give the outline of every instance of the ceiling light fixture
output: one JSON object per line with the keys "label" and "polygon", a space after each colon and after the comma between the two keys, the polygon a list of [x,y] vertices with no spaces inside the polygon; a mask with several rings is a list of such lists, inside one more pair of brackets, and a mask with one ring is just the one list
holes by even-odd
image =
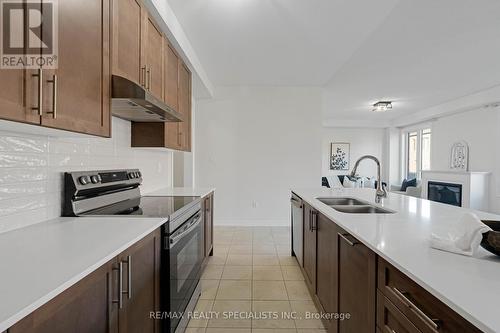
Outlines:
{"label": "ceiling light fixture", "polygon": [[392,102],[390,101],[380,101],[374,104],[373,103],[373,107],[372,111],[377,112],[384,112],[392,109]]}

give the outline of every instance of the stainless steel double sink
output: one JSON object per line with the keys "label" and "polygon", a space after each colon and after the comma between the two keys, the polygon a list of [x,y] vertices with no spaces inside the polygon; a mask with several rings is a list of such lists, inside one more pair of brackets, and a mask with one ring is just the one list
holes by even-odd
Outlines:
{"label": "stainless steel double sink", "polygon": [[370,203],[359,200],[354,198],[344,197],[332,197],[328,198],[316,198],[321,202],[340,212],[344,213],[359,214],[392,214],[396,212],[389,210],[372,205]]}

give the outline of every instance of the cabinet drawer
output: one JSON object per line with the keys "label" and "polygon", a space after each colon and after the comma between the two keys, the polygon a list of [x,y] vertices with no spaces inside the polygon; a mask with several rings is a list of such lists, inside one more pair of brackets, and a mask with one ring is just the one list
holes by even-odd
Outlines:
{"label": "cabinet drawer", "polygon": [[482,332],[471,324],[409,278],[379,257],[378,264],[378,290],[393,303],[421,332],[426,333],[463,332],[461,333],[474,332]]}
{"label": "cabinet drawer", "polygon": [[379,291],[377,293],[377,325],[379,332],[390,333],[396,332],[399,333],[421,333],[400,310],[386,297]]}

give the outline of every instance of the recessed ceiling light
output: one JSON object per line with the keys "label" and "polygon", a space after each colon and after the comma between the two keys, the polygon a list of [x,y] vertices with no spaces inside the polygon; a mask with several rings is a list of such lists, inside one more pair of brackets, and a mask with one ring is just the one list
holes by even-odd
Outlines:
{"label": "recessed ceiling light", "polygon": [[390,101],[379,101],[373,105],[373,107],[372,111],[377,112],[384,112],[389,110],[392,109],[392,102]]}

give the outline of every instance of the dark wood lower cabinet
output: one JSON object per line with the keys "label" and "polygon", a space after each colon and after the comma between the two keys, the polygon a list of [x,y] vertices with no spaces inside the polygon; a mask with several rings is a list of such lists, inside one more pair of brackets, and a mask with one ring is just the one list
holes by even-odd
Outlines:
{"label": "dark wood lower cabinet", "polygon": [[[338,311],[338,285],[338,241],[337,235],[340,229],[322,214],[318,214],[317,223],[317,256],[316,293],[318,301],[322,308],[321,310],[327,313],[337,313]],[[338,332],[337,321],[332,319],[326,322],[329,333]]]}
{"label": "dark wood lower cabinet", "polygon": [[316,226],[315,226],[317,215],[317,211],[313,209],[310,205],[304,203],[304,213],[303,240],[303,270],[306,283],[311,293],[316,294],[316,253],[317,255],[316,243],[317,239],[316,234]]}
{"label": "dark wood lower cabinet", "polygon": [[117,268],[119,261],[115,258],[40,308],[23,319],[8,330],[9,333],[66,333],[70,332],[89,333],[118,333],[118,304],[112,301],[118,297],[116,287],[118,280]]}
{"label": "dark wood lower cabinet", "polygon": [[204,220],[204,230],[205,246],[204,244],[205,252],[205,257],[213,255],[213,201],[214,203],[213,197],[213,193],[210,194],[203,198],[202,205],[203,214]]}
{"label": "dark wood lower cabinet", "polygon": [[123,307],[119,313],[119,333],[159,332],[159,321],[151,319],[149,313],[159,309],[160,284],[160,268],[161,232],[157,230],[140,241],[125,251],[119,256],[119,260],[122,264],[123,270],[123,283],[122,287]]}
{"label": "dark wood lower cabinet", "polygon": [[121,254],[86,277],[20,321],[9,329],[8,333],[66,333],[70,332],[87,333],[140,333],[147,332],[152,333],[159,332],[159,321],[151,319],[149,315],[151,311],[156,311],[160,309],[159,305],[161,234],[159,228],[135,244]]}
{"label": "dark wood lower cabinet", "polygon": [[350,313],[350,320],[339,321],[339,332],[346,333],[369,332],[373,332],[375,328],[376,294],[376,254],[349,234],[340,232],[338,235],[338,263],[339,275],[338,287],[339,293],[339,311],[342,313]]}
{"label": "dark wood lower cabinet", "polygon": [[334,221],[317,211],[310,205],[304,202],[303,234],[303,250],[304,260],[302,270],[307,285],[319,310],[328,314],[349,314],[349,319],[339,320],[322,320],[329,333],[396,333],[477,333],[482,332],[419,285],[380,257],[350,234],[346,232]]}

